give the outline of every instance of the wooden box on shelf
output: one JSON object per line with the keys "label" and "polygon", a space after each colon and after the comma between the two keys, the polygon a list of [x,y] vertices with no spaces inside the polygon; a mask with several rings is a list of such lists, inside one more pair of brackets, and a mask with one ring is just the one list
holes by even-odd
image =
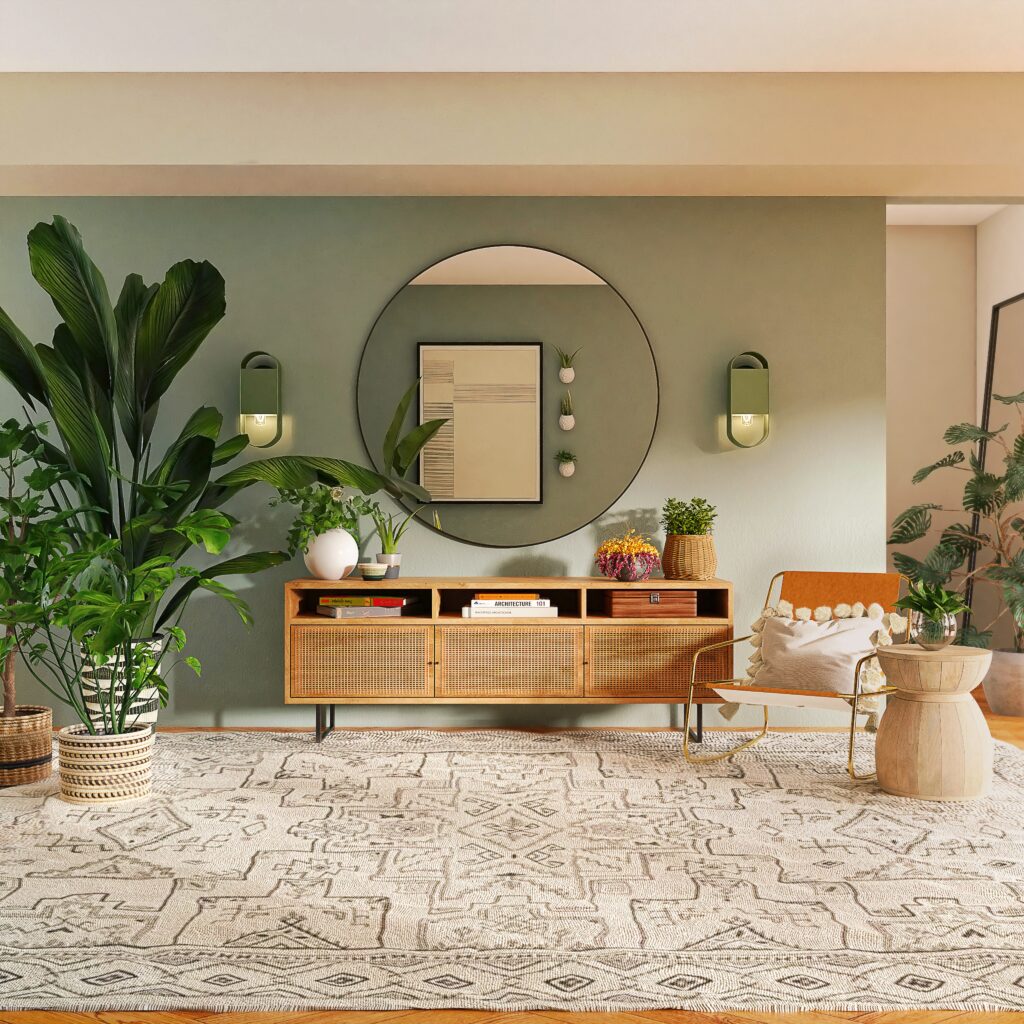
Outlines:
{"label": "wooden box on shelf", "polygon": [[[285,702],[302,704],[445,703],[672,703],[686,700],[694,652],[700,647],[733,638],[733,585],[723,580],[691,581],[654,580],[627,584],[601,578],[495,577],[471,578],[415,577],[384,581],[299,579],[285,585]],[[478,592],[538,594],[558,610],[558,617],[464,618],[461,611]],[[320,597],[386,595],[410,599],[400,615],[329,619],[316,612]],[[732,678],[732,648],[705,655],[699,663],[699,679],[705,682]],[[695,594],[695,601],[679,607],[694,614],[667,615],[649,599],[650,592]],[[635,614],[611,613],[609,593],[637,594]],[[697,691],[701,702],[720,702],[710,690]]]}

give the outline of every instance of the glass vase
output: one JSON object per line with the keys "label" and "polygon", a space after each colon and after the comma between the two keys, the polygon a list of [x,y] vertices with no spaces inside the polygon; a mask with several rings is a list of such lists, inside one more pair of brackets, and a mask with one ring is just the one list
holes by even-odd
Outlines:
{"label": "glass vase", "polygon": [[909,631],[910,639],[926,650],[939,650],[953,643],[957,634],[957,626],[956,615],[949,613],[943,613],[939,619],[933,619],[925,616],[920,612],[910,611]]}

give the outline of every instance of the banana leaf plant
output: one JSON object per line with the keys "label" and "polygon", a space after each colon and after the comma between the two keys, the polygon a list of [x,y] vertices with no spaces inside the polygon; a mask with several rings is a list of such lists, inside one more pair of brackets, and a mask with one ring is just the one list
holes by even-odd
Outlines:
{"label": "banana leaf plant", "polygon": [[[180,427],[174,441],[162,451],[152,441],[162,398],[226,312],[224,279],[208,261],[183,260],[170,267],[161,283],[147,284],[139,274],[127,275],[116,302],[112,302],[103,275],[87,254],[77,228],[57,215],[51,223],[39,223],[27,234],[31,275],[50,297],[60,318],[50,343],[32,343],[0,307],[0,372],[26,403],[26,418],[51,420],[50,437],[35,436],[38,461],[59,473],[63,508],[76,511],[75,522],[82,537],[102,535],[116,540],[127,572],[160,559],[172,566],[198,544],[214,555],[222,551],[238,521],[221,509],[237,493],[259,482],[283,490],[322,482],[372,494],[382,490],[399,499],[429,501],[429,492],[404,478],[405,471],[443,421],[418,426],[406,436],[400,436],[408,404],[389,433],[382,472],[335,458],[298,455],[257,459],[232,466],[250,445],[245,433],[221,437],[224,417],[215,407],[199,406]],[[221,577],[258,572],[288,560],[282,551],[252,551],[220,562],[184,578],[154,601],[136,627],[142,640],[170,624],[189,596],[201,587],[225,597]]]}
{"label": "banana leaf plant", "polygon": [[947,428],[943,438],[952,450],[914,474],[913,483],[920,483],[936,471],[965,473],[963,495],[959,507],[925,503],[912,506],[894,519],[888,541],[890,545],[909,544],[937,530],[937,541],[922,560],[900,551],[892,555],[895,568],[916,583],[934,587],[963,586],[971,579],[995,587],[1002,606],[995,619],[981,628],[971,625],[961,631],[956,642],[965,646],[987,647],[991,642],[993,625],[1006,614],[1011,618],[1015,651],[1024,653],[1024,393],[991,396],[1016,413],[1016,435],[1011,439],[1005,436],[1009,424],[990,430],[966,422]]}

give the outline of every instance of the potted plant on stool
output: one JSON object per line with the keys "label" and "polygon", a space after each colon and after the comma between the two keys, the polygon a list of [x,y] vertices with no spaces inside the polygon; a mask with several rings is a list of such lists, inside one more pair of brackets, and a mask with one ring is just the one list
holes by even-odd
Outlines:
{"label": "potted plant on stool", "polygon": [[[913,506],[894,518],[888,543],[895,546],[911,543],[927,536],[933,530],[933,515],[943,516],[935,546],[921,560],[904,552],[893,553],[893,566],[913,581],[943,587],[954,581],[964,585],[969,577],[992,586],[1002,607],[990,622],[961,628],[956,642],[964,646],[991,647],[994,627],[1008,615],[1011,645],[993,651],[991,666],[983,684],[988,704],[995,714],[1024,716],[1024,392],[1014,395],[992,395],[994,400],[1015,408],[1020,424],[1016,438],[1005,439],[1006,424],[990,431],[969,423],[955,424],[947,429],[943,439],[952,450],[915,473],[912,479],[916,485],[935,472],[953,469],[966,474],[961,503],[950,507],[928,502]],[[984,442],[989,454],[984,466],[976,448]],[[976,567],[971,571],[966,563],[973,559]]]}
{"label": "potted plant on stool", "polygon": [[956,616],[968,608],[959,594],[946,590],[940,586],[917,581],[911,584],[908,595],[897,601],[895,607],[909,611],[908,638],[924,649],[933,651],[941,649],[953,643],[958,631]]}
{"label": "potted plant on stool", "polygon": [[667,579],[706,580],[714,578],[717,571],[717,557],[712,532],[717,512],[704,498],[694,497],[688,503],[671,497],[663,504],[661,520],[667,534],[662,560],[663,573]]}

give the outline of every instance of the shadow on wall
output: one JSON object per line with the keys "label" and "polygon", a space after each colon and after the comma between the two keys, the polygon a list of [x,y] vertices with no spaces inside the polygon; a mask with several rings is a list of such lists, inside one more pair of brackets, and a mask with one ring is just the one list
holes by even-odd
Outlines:
{"label": "shadow on wall", "polygon": [[589,525],[594,540],[593,545],[595,549],[606,540],[621,535],[631,528],[656,543],[655,539],[661,530],[659,509],[651,508],[620,510],[602,515]]}
{"label": "shadow on wall", "polygon": [[549,577],[554,576],[565,576],[569,574],[569,563],[565,560],[552,557],[547,555],[524,553],[507,559],[497,565],[496,575],[514,577],[539,576]]}

